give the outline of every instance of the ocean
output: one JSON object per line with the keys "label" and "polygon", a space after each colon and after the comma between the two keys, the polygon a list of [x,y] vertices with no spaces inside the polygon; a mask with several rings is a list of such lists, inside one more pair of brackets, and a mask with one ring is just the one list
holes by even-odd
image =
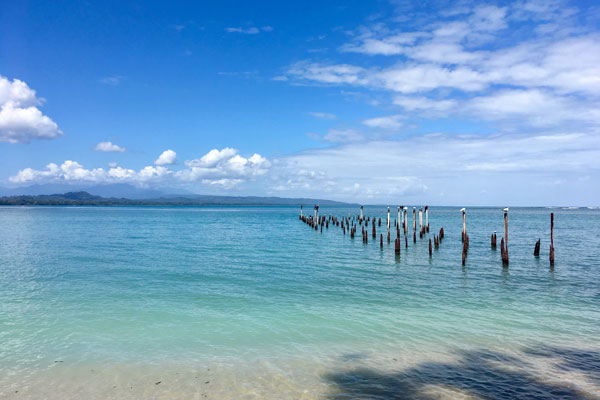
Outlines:
{"label": "ocean", "polygon": [[[465,267],[461,265],[462,216],[457,207],[429,207],[430,233],[405,248],[403,239],[399,257],[394,254],[394,231],[390,245],[386,240],[386,207],[365,206],[365,215],[382,219],[383,250],[376,239],[363,244],[360,231],[353,240],[334,224],[317,232],[299,220],[297,207],[0,207],[0,399],[348,399],[459,398],[600,398],[600,210],[584,208],[511,208],[508,215],[510,266],[502,267],[499,244],[504,231],[501,208],[468,208],[466,215],[470,246]],[[320,207],[319,215],[357,216],[359,208]],[[550,213],[555,213],[555,266],[549,267]],[[444,226],[445,238],[429,257],[428,240]],[[490,249],[490,233],[497,230],[498,250]],[[534,243],[541,237],[541,257],[533,257]],[[412,228],[412,205],[408,223]],[[312,205],[303,211],[312,214]]]}

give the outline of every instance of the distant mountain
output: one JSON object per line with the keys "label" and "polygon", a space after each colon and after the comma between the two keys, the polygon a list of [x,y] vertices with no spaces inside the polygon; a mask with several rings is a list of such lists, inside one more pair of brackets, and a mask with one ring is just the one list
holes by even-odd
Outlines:
{"label": "distant mountain", "polygon": [[220,196],[204,195],[184,196],[162,197],[150,199],[134,199],[111,197],[104,197],[91,194],[85,191],[79,191],[60,194],[42,195],[21,195],[0,197],[0,205],[116,205],[237,205],[299,205],[303,204],[309,206],[316,204],[323,206],[349,206],[349,203],[321,199],[299,198],[263,197],[253,196]]}
{"label": "distant mountain", "polygon": [[75,192],[84,191],[91,194],[104,197],[112,197],[134,199],[144,199],[157,198],[171,196],[194,195],[194,193],[180,189],[174,189],[166,188],[161,190],[141,188],[128,184],[110,184],[91,186],[60,184],[45,184],[41,185],[33,185],[24,187],[12,188],[6,188],[0,187],[0,196],[37,195],[45,195],[58,193]]}

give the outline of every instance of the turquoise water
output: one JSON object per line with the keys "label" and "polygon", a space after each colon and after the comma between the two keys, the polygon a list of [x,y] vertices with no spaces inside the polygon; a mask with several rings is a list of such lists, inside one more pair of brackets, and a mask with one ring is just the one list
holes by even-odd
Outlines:
{"label": "turquoise water", "polygon": [[[499,245],[504,221],[500,209],[473,208],[466,211],[470,246],[466,267],[461,267],[461,215],[456,208],[430,208],[431,236],[443,225],[446,238],[429,259],[426,238],[394,255],[393,242],[380,250],[378,240],[363,245],[359,231],[354,241],[334,225],[318,233],[299,221],[296,207],[5,207],[0,209],[0,395],[37,398],[43,389],[54,388],[49,398],[112,397],[106,390],[130,390],[127,396],[167,398],[178,390],[182,397],[201,397],[199,387],[191,382],[199,369],[210,370],[212,382],[201,389],[211,398],[287,398],[392,398],[399,393],[425,397],[430,389],[438,397],[479,396],[592,398],[600,394],[600,210],[511,208],[509,215],[510,268],[502,268],[499,250],[490,250],[490,233],[497,229]],[[550,212],[555,212],[555,267],[549,268]],[[166,370],[180,377],[178,387],[150,381]],[[320,215],[357,215],[358,209],[320,207]],[[384,236],[385,207],[365,207],[365,215],[381,217]],[[532,256],[536,239],[542,238],[541,257]],[[532,370],[546,371],[538,376]]]}

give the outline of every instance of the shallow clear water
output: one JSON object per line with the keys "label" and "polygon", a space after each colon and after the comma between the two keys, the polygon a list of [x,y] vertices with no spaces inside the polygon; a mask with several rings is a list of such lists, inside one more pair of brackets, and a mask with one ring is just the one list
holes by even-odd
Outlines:
{"label": "shallow clear water", "polygon": [[[316,232],[298,220],[298,208],[285,207],[0,207],[0,396],[12,398],[346,398],[534,397],[595,398],[600,395],[600,210],[512,208],[509,215],[510,268],[502,268],[499,251],[490,250],[490,233],[497,229],[499,245],[504,221],[500,209],[471,208],[466,211],[470,246],[466,267],[461,267],[461,215],[456,208],[430,208],[431,236],[444,226],[445,238],[430,260],[426,238],[402,247],[400,258],[394,255],[393,242],[380,250],[378,240],[363,244],[359,233],[353,241],[336,226]],[[555,215],[555,268],[549,269],[548,253],[551,210]],[[320,207],[321,215],[357,215],[358,209]],[[385,207],[366,207],[365,215],[381,217],[384,236]],[[533,257],[534,242],[542,237],[541,257]]]}

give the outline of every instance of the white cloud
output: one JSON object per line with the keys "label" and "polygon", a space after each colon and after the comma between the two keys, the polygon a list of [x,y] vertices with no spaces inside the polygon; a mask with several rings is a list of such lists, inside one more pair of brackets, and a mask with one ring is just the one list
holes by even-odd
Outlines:
{"label": "white cloud", "polygon": [[[360,28],[351,33],[351,41],[340,47],[341,51],[362,54],[370,58],[375,55],[383,56],[390,61],[385,63],[363,62],[355,56],[353,64],[309,60],[297,62],[288,68],[286,75],[292,83],[345,86],[352,86],[376,92],[385,91],[393,93],[394,104],[400,106],[407,112],[427,117],[451,117],[455,114],[476,121],[502,121],[501,127],[538,127],[562,124],[553,128],[576,127],[600,127],[600,36],[597,31],[578,24],[575,19],[568,19],[577,12],[556,2],[529,1],[500,7],[486,5],[471,7],[462,7],[460,12],[451,12],[437,22],[426,24],[413,32],[408,32],[392,29],[380,24]],[[538,22],[554,21],[562,31],[561,35],[538,30]]]}
{"label": "white cloud", "polygon": [[260,33],[259,29],[255,27],[244,28],[240,27],[229,27],[225,29],[225,30],[230,33],[235,33],[250,34],[252,35]]}
{"label": "white cloud", "polygon": [[165,150],[154,162],[154,164],[159,166],[164,165],[171,165],[175,163],[176,163],[176,152],[172,150]]}
{"label": "white cloud", "polygon": [[[500,200],[538,204],[559,201],[559,197],[543,198],[548,195],[556,196],[561,189],[551,193],[537,186],[548,176],[559,178],[572,176],[593,174],[598,178],[600,169],[600,144],[595,134],[577,133],[527,135],[522,134],[478,135],[429,134],[396,140],[385,140],[343,144],[337,147],[310,150],[276,160],[277,169],[272,172],[271,190],[291,196],[296,195],[342,199],[401,203],[411,201],[425,201],[447,204],[468,198],[471,202],[493,204]],[[589,191],[587,201],[594,202],[592,195]],[[441,192],[448,193],[442,198],[437,195]],[[517,172],[520,179],[513,179]],[[435,194],[429,188],[435,188]],[[481,189],[487,190],[481,195]]]}
{"label": "white cloud", "polygon": [[364,133],[354,129],[331,129],[323,136],[323,140],[334,143],[339,143],[358,142],[366,140]]}
{"label": "white cloud", "polygon": [[207,181],[218,181],[224,179],[251,179],[260,176],[265,175],[271,166],[270,162],[259,154],[255,154],[248,158],[239,155],[238,150],[230,148],[225,148],[221,150],[214,149],[199,159],[188,160],[184,163],[188,168],[177,172],[177,177],[184,181],[194,181],[200,179]]}
{"label": "white cloud", "polygon": [[436,100],[425,97],[419,96],[407,97],[409,96],[398,96],[393,99],[393,104],[403,107],[406,111],[424,111],[438,113],[443,113],[451,110],[455,108],[457,104],[457,101],[453,99]]}
{"label": "white cloud", "polygon": [[96,145],[94,149],[97,151],[106,152],[125,152],[126,149],[115,144],[109,141],[110,142],[101,142]]}
{"label": "white cloud", "polygon": [[51,139],[62,135],[62,131],[58,127],[56,123],[42,113],[37,107],[42,104],[43,100],[37,97],[35,91],[28,86],[25,82],[15,79],[12,81],[0,75],[0,142],[17,143],[27,143],[33,139]]}
{"label": "white cloud", "polygon": [[393,115],[391,116],[378,117],[364,120],[362,123],[367,126],[374,128],[393,130],[396,130],[403,126],[403,123],[401,122],[402,116],[400,115]]}
{"label": "white cloud", "polygon": [[316,118],[325,119],[335,119],[336,117],[336,115],[331,113],[321,112],[309,112],[308,114]]}
{"label": "white cloud", "polygon": [[154,165],[144,167],[138,170],[121,167],[114,163],[110,163],[108,169],[102,168],[87,169],[77,161],[68,160],[59,165],[52,163],[47,165],[45,169],[37,170],[27,167],[8,179],[14,184],[59,182],[76,184],[97,183],[129,183],[137,185],[149,185],[166,184],[180,186],[188,186],[198,182],[212,187],[224,189],[231,189],[244,183],[265,175],[271,167],[271,162],[257,153],[247,158],[239,155],[237,149],[225,148],[221,150],[214,149],[198,159],[184,161],[184,168],[177,170],[172,169],[167,165],[174,164],[176,157],[175,151],[170,150],[164,151]]}

